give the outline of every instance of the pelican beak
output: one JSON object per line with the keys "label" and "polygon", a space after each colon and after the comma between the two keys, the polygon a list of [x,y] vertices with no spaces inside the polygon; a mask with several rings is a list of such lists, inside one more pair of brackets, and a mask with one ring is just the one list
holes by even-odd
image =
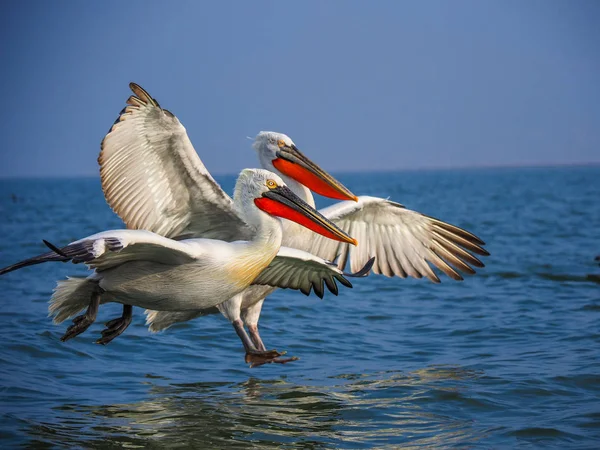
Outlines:
{"label": "pelican beak", "polygon": [[277,158],[272,161],[273,166],[283,174],[292,178],[305,186],[314,192],[323,196],[341,200],[350,200],[357,201],[358,199],[354,194],[338,181],[305,156],[293,143],[291,146],[284,146],[280,147],[276,154]]}
{"label": "pelican beak", "polygon": [[287,219],[295,222],[319,234],[331,239],[352,244],[357,246],[357,241],[339,228],[292,192],[287,186],[279,186],[264,193],[261,197],[254,199],[255,204],[258,208],[271,215]]}

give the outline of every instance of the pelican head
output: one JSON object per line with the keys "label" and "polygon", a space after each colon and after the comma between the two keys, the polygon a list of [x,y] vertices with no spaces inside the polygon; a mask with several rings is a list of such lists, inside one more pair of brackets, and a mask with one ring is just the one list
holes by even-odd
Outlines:
{"label": "pelican head", "polygon": [[357,241],[351,237],[301,199],[288,188],[283,180],[276,174],[264,169],[244,169],[240,174],[236,183],[234,194],[234,202],[246,218],[251,222],[258,218],[256,208],[266,214],[290,220],[326,237],[336,240],[357,245]]}
{"label": "pelican head", "polygon": [[287,135],[275,132],[262,131],[256,136],[253,146],[257,153],[262,165],[274,171],[278,171],[300,183],[316,193],[328,197],[341,200],[358,200],[356,196],[344,186],[304,155]]}

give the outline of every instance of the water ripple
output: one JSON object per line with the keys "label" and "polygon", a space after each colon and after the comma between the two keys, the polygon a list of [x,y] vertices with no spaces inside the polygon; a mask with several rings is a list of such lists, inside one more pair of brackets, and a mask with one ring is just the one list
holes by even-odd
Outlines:
{"label": "water ripple", "polygon": [[[598,266],[594,258],[598,253],[600,168],[561,168],[340,175],[340,179],[356,192],[388,197],[471,230],[486,240],[492,257],[485,259],[486,267],[460,284],[444,278],[440,286],[421,280],[372,277],[354,282],[355,288],[321,300],[280,290],[265,305],[260,323],[266,344],[302,358],[291,364],[250,369],[243,363],[243,351],[230,325],[217,315],[178,325],[159,335],[148,334],[139,310],[126,333],[105,348],[94,344],[104,321],[120,314],[119,305],[103,305],[97,322],[86,333],[64,344],[58,341],[67,324],[55,327],[46,316],[47,303],[56,279],[85,273],[85,268],[59,264],[40,265],[0,277],[2,308],[0,315],[0,439],[2,447],[149,448],[459,448],[600,448],[600,348]],[[122,227],[104,202],[98,179],[80,180],[0,180],[0,206],[4,219],[0,236],[0,265],[46,250],[39,239],[64,243],[99,230]],[[231,193],[234,177],[221,177],[224,188]]]}

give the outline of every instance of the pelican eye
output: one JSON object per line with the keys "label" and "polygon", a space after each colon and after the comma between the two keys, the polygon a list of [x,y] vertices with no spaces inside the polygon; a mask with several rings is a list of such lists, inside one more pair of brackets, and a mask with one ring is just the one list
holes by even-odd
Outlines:
{"label": "pelican eye", "polygon": [[273,180],[269,179],[270,180],[267,180],[266,184],[269,189],[273,189],[278,187],[277,183]]}
{"label": "pelican eye", "polygon": [[281,148],[287,145],[285,143],[283,140],[279,140],[277,143],[278,147]]}

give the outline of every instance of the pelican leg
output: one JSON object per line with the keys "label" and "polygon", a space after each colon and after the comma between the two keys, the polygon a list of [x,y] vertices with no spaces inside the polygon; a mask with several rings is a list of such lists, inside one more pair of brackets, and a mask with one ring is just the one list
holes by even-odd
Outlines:
{"label": "pelican leg", "polygon": [[249,332],[252,341],[257,350],[266,351],[266,348],[262,340],[258,331],[258,323],[264,302],[264,298],[246,308],[241,310],[241,318],[243,322],[246,326]]}
{"label": "pelican leg", "polygon": [[65,334],[60,338],[64,342],[77,336],[85,331],[96,319],[97,314],[100,302],[100,298],[103,291],[98,287],[98,291],[94,292],[91,297],[90,302],[85,314],[78,316],[73,319],[73,323],[67,330]]}
{"label": "pelican leg", "polygon": [[266,351],[266,348],[260,336],[257,325],[248,325],[248,329],[250,336],[251,339],[253,343],[256,348],[257,349],[261,351]]}
{"label": "pelican leg", "polygon": [[250,364],[251,368],[257,367],[267,363],[275,363],[284,364],[298,359],[297,357],[287,358],[278,358],[286,353],[285,352],[281,353],[274,350],[267,351],[265,350],[257,350],[254,344],[244,329],[243,322],[239,319],[235,319],[232,324],[243,344],[246,352],[245,361]]}
{"label": "pelican leg", "polygon": [[132,313],[133,309],[132,305],[123,305],[123,312],[121,317],[111,320],[105,323],[106,328],[102,332],[102,337],[95,342],[98,344],[105,345],[111,342],[115,338],[123,333],[127,329],[130,324],[132,320]]}

